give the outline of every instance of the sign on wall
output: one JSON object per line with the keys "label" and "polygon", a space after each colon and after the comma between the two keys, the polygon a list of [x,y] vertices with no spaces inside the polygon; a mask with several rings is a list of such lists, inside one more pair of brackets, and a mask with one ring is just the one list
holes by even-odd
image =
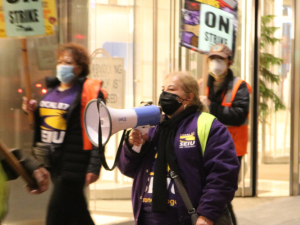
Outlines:
{"label": "sign on wall", "polygon": [[181,40],[180,44],[183,46],[202,53],[208,53],[211,46],[219,43],[223,43],[227,45],[234,53],[236,35],[237,27],[237,13],[238,7],[237,0],[186,0],[182,12],[181,36]]}
{"label": "sign on wall", "polygon": [[55,50],[57,46],[57,41],[55,36],[53,35],[49,36],[46,36],[38,38],[35,38],[34,42],[35,44],[35,49],[37,53],[38,65],[40,70],[49,70],[55,68],[56,66],[57,60],[56,62]]}
{"label": "sign on wall", "polygon": [[56,8],[55,1],[53,0],[0,0],[0,37],[21,37],[41,35],[50,35],[54,33],[53,25],[56,25],[57,21]]}
{"label": "sign on wall", "polygon": [[102,87],[106,90],[108,94],[106,103],[110,107],[118,109],[124,109],[124,85],[125,81],[124,76],[124,58],[117,58],[103,57],[99,55],[92,57],[91,68],[91,73],[90,77],[96,79],[102,80],[103,82]]}

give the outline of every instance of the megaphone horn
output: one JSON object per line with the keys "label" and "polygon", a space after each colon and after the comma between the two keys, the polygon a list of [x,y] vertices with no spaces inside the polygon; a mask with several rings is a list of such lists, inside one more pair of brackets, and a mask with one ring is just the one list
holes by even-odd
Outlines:
{"label": "megaphone horn", "polygon": [[128,109],[117,109],[111,108],[106,106],[104,102],[100,101],[99,106],[99,112],[97,105],[98,104],[96,99],[89,101],[85,109],[84,116],[85,131],[86,130],[89,139],[93,145],[98,146],[99,121],[101,123],[102,143],[103,146],[108,142],[111,136],[121,130],[124,130],[130,128],[134,128],[147,125],[153,126],[159,124],[160,120],[160,110],[158,106],[152,105],[145,106]]}

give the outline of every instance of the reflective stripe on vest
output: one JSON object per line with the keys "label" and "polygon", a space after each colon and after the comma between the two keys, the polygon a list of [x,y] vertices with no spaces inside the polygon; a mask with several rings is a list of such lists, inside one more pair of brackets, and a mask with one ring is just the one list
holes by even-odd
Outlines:
{"label": "reflective stripe on vest", "polygon": [[[247,152],[248,134],[248,130],[249,114],[248,112],[248,116],[244,123],[240,126],[229,126],[224,124],[227,128],[232,137],[236,149],[237,155],[238,156],[242,156],[246,154]],[[232,107],[232,103],[242,82],[244,82],[243,80],[237,77],[234,77],[233,84],[233,88],[230,90],[228,90],[223,98],[222,106],[228,107]],[[251,89],[250,85],[246,82],[249,93],[250,94],[252,90]],[[209,97],[209,87],[207,87],[207,97]]]}
{"label": "reflective stripe on vest", "polygon": [[[233,139],[236,150],[237,156],[242,156],[246,154],[247,152],[248,134],[249,112],[247,118],[241,126],[231,126],[225,125],[227,128]],[[244,81],[238,77],[234,77],[233,83],[233,87],[232,89],[227,91],[223,99],[222,105],[226,107],[232,107],[232,102],[233,102],[238,90],[240,86]],[[250,94],[251,93],[251,89],[249,85],[247,84],[248,89]]]}
{"label": "reflective stripe on vest", "polygon": [[[251,86],[246,82],[238,77],[234,77],[233,84],[233,88],[227,91],[224,97],[221,105],[223,106],[230,107],[232,106],[232,103],[241,84],[241,83],[245,82],[247,86],[250,95],[252,91],[252,90]],[[209,98],[209,88],[207,85],[206,94],[207,98]]]}
{"label": "reflective stripe on vest", "polygon": [[229,90],[228,89],[224,97],[222,104],[224,106],[231,107],[232,105],[232,103],[240,86],[243,81],[243,80],[237,77],[234,77],[233,84],[233,88]]}
{"label": "reflective stripe on vest", "polygon": [[[238,89],[240,85],[240,84],[244,81],[237,77],[234,77],[233,84],[233,89],[227,90],[227,91],[224,97],[224,92],[222,95],[223,100],[222,103],[223,106],[230,107],[232,106],[232,103],[236,95]],[[206,93],[208,99],[209,97],[209,87],[207,85]]]}
{"label": "reflective stripe on vest", "polygon": [[[238,77],[234,77],[233,84],[233,88],[227,91],[223,99],[222,106],[228,107],[232,107],[232,102],[233,102],[238,90],[240,86],[244,81]],[[248,112],[248,116],[244,123],[240,126],[248,125],[249,123],[249,114]],[[251,93],[251,89],[250,85],[246,83],[249,91],[249,93]],[[224,126],[229,127],[231,127],[232,126],[226,125]]]}
{"label": "reflective stripe on vest", "polygon": [[202,155],[204,156],[206,145],[210,131],[211,127],[213,122],[216,117],[208,113],[202,112],[198,118],[197,125],[197,133],[202,150]]}

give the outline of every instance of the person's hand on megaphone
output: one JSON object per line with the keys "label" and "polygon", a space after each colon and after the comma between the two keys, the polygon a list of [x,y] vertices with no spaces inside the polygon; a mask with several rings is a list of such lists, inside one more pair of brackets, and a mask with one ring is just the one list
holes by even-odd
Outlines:
{"label": "person's hand on megaphone", "polygon": [[144,144],[148,137],[148,133],[144,134],[142,134],[142,132],[140,130],[136,129],[132,129],[129,135],[128,140],[129,144],[133,147],[134,146],[140,146]]}

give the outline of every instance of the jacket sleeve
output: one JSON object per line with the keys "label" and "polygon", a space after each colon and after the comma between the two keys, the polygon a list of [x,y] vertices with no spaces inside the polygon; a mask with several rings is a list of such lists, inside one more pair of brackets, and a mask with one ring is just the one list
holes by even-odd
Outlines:
{"label": "jacket sleeve", "polygon": [[239,163],[232,138],[226,127],[216,120],[214,120],[215,125],[210,131],[203,159],[204,172],[206,176],[205,181],[205,185],[203,188],[203,194],[199,202],[199,205],[197,209],[197,213],[206,217],[215,222],[220,217],[224,210],[227,203],[231,202],[237,189],[239,168]]}
{"label": "jacket sleeve", "polygon": [[87,173],[92,173],[98,175],[100,174],[101,167],[101,163],[99,155],[99,149],[98,151],[97,147],[93,146],[93,148],[94,149],[90,150],[90,158],[87,170]]}
{"label": "jacket sleeve", "polygon": [[[142,161],[143,156],[141,153],[137,153],[134,151],[132,149],[128,142],[128,138],[126,138],[121,151],[120,157],[118,161],[117,166],[122,174],[123,174],[129,177],[134,178],[137,170],[140,165],[141,165],[143,160]],[[141,152],[143,151],[143,147],[147,144],[144,144],[141,150]]]}
{"label": "jacket sleeve", "polygon": [[220,122],[226,125],[235,126],[239,126],[243,124],[247,118],[249,110],[249,92],[247,86],[245,82],[242,82],[240,86],[232,103],[232,107],[226,107],[221,105],[214,102],[211,102],[210,109],[210,113],[216,117],[217,117]]}
{"label": "jacket sleeve", "polygon": [[[23,167],[28,173],[28,174],[32,175],[34,171],[35,170],[43,165],[37,161],[33,156],[26,154],[21,150],[19,149],[14,149],[11,151],[13,154],[18,160]],[[14,171],[6,160],[7,159],[1,159],[1,162],[5,172],[6,172],[8,179],[11,180],[17,179],[19,175]]]}

